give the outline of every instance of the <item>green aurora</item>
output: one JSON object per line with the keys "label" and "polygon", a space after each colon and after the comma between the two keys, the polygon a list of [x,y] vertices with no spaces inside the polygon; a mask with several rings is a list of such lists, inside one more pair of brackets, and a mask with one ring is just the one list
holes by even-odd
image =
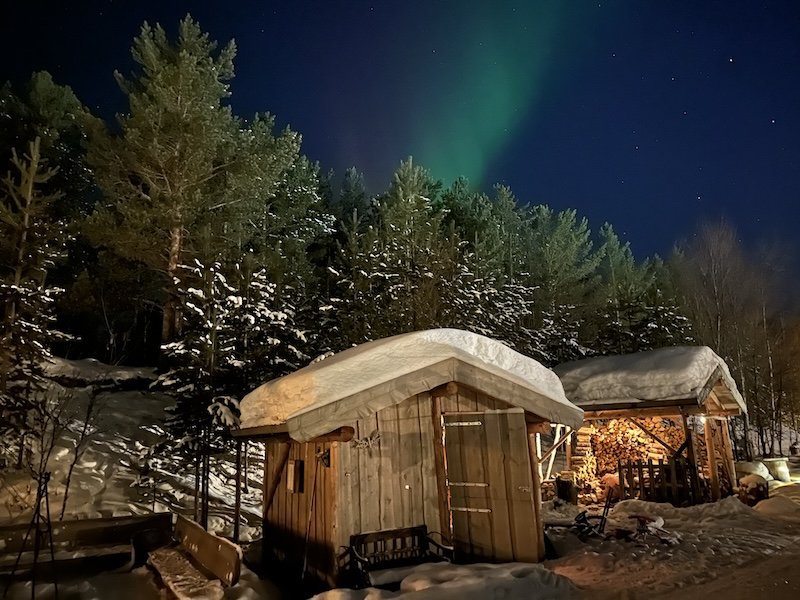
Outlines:
{"label": "green aurora", "polygon": [[563,62],[567,62],[565,48],[578,36],[574,15],[566,15],[563,2],[541,3],[521,3],[515,8],[500,10],[488,3],[474,2],[451,31],[445,33],[450,47],[444,60],[430,60],[424,79],[431,83],[416,107],[412,136],[415,158],[435,177],[449,183],[459,176],[467,177],[473,185],[483,186],[487,168],[514,138],[520,124],[527,119],[539,117],[536,112],[546,86],[552,84]]}

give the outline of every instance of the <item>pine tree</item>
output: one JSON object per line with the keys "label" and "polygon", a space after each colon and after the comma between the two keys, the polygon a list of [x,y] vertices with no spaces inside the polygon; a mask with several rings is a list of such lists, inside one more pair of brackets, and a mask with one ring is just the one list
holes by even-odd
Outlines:
{"label": "pine tree", "polygon": [[120,135],[108,133],[98,137],[89,155],[99,183],[109,200],[96,213],[93,220],[93,239],[125,258],[141,262],[149,268],[164,273],[166,293],[163,304],[162,342],[174,340],[179,319],[176,310],[176,292],[172,284],[180,265],[184,264],[189,235],[196,232],[212,206],[220,201],[219,191],[224,189],[227,172],[235,160],[234,152],[237,123],[224,101],[230,95],[229,82],[233,76],[234,42],[217,52],[216,46],[189,16],[180,22],[177,42],[171,43],[162,27],[144,24],[132,47],[132,55],[140,70],[130,80],[116,74],[119,84],[129,99],[129,113],[120,117]]}

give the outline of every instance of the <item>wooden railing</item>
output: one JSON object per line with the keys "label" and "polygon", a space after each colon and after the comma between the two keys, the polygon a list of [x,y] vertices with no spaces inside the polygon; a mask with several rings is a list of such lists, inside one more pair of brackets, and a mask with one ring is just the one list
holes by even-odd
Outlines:
{"label": "wooden railing", "polygon": [[620,488],[620,499],[626,499],[637,498],[643,500],[657,502],[669,502],[676,506],[682,506],[700,503],[701,499],[693,492],[699,487],[695,484],[696,471],[690,463],[681,457],[671,460],[665,461],[661,459],[655,462],[651,459],[647,461],[618,461],[618,469]]}

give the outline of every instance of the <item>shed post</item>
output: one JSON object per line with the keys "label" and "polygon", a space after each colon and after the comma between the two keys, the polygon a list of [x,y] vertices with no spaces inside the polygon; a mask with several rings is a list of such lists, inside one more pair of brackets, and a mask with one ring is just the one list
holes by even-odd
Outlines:
{"label": "shed post", "polygon": [[711,486],[712,500],[715,501],[720,499],[720,488],[713,432],[713,424],[711,419],[704,419],[704,434],[707,456]]}
{"label": "shed post", "polygon": [[692,432],[688,425],[688,419],[682,407],[680,411],[686,443],[687,456],[689,467],[692,490],[694,497],[694,503],[700,502],[700,493],[696,459],[694,451],[694,441],[692,436]]}
{"label": "shed post", "polygon": [[242,444],[241,440],[237,440],[236,447],[236,463],[235,496],[234,524],[233,531],[233,541],[238,544],[239,538],[240,525],[241,503],[241,479],[242,457]]}
{"label": "shed post", "polygon": [[441,396],[436,395],[432,395],[431,399],[432,405],[433,438],[434,459],[436,471],[437,487],[441,532],[443,537],[446,536],[449,543],[451,540],[450,513],[447,483],[446,480],[445,457],[443,442],[443,434],[441,400]]}
{"label": "shed post", "polygon": [[735,463],[729,429],[730,421],[731,420],[727,419],[721,425],[720,429],[721,429],[723,449],[723,459],[727,464],[731,479],[731,486],[735,489],[738,484],[736,474]]}
{"label": "shed post", "polygon": [[539,434],[529,434],[528,437],[533,494],[534,521],[536,525],[537,553],[537,559],[541,560],[545,557],[544,524],[542,519],[541,506],[542,500],[540,470],[541,466],[538,459],[539,451],[538,453],[537,445]]}

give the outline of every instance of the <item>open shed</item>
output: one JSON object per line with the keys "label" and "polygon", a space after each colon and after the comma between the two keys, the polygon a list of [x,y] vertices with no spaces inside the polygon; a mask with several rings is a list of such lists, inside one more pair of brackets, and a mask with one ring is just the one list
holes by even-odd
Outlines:
{"label": "open shed", "polygon": [[234,432],[235,437],[267,442],[264,484],[264,558],[274,557],[299,576],[311,575],[330,584],[339,583],[351,536],[368,532],[425,525],[429,531],[440,532],[458,560],[537,562],[544,557],[537,458],[531,435],[554,422],[577,428],[583,420],[582,411],[567,400],[558,377],[549,369],[492,339],[462,330],[438,329],[399,335],[354,347],[258,387],[241,401],[241,427]]}
{"label": "open shed", "polygon": [[728,418],[746,412],[746,405],[723,359],[706,346],[679,346],[623,355],[591,358],[562,364],[554,368],[561,380],[567,397],[584,411],[585,424],[576,434],[568,449],[568,470],[588,476],[593,463],[599,477],[610,471],[609,464],[619,475],[623,497],[631,496],[682,503],[697,503],[707,499],[716,500],[727,491],[732,491],[736,483],[734,461]]}

